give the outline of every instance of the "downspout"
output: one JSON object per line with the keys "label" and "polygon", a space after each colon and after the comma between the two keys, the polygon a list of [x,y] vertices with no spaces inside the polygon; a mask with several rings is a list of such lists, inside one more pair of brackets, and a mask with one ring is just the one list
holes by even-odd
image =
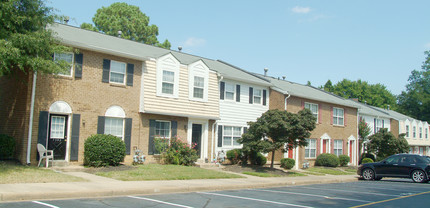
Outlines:
{"label": "downspout", "polygon": [[31,97],[30,117],[29,120],[28,138],[27,153],[27,165],[30,165],[31,161],[30,159],[31,153],[32,134],[33,124],[34,106],[35,95],[36,85],[37,75],[37,71],[34,71],[33,76],[32,92]]}
{"label": "downspout", "polygon": [[285,96],[284,104],[285,106],[284,105],[284,110],[287,111],[287,100],[290,96],[290,94],[286,93],[288,94],[286,98]]}

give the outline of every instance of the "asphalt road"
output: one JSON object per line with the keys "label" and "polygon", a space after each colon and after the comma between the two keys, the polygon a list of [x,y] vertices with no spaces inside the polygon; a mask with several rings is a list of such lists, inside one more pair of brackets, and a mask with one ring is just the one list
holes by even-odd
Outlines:
{"label": "asphalt road", "polygon": [[391,179],[393,180],[369,181],[360,181],[349,183],[323,184],[318,184],[302,186],[291,186],[272,188],[236,190],[211,192],[199,192],[175,194],[151,195],[132,196],[101,198],[40,201],[17,202],[7,203],[0,203],[0,208],[19,208],[23,207],[40,208],[48,207],[55,208],[59,207],[62,208],[77,207],[82,208],[115,207],[154,207],[158,208],[167,207],[255,207],[379,207],[430,207],[430,183],[420,184],[413,183],[408,179]]}

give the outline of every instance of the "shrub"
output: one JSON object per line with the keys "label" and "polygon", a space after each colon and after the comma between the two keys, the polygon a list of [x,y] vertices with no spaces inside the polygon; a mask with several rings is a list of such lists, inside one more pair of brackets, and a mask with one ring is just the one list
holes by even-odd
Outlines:
{"label": "shrub", "polygon": [[116,166],[123,162],[124,160],[126,148],[124,143],[121,138],[111,135],[96,134],[98,135],[93,135],[88,138],[87,139],[84,144],[84,164],[90,166],[96,167],[107,166]]}
{"label": "shrub", "polygon": [[227,159],[229,159],[230,160],[232,164],[238,164],[240,160],[241,161],[243,157],[242,150],[240,149],[234,149],[227,151],[226,155]]}
{"label": "shrub", "polygon": [[360,164],[361,164],[363,159],[365,158],[369,158],[373,160],[371,161],[376,161],[376,159],[374,155],[370,153],[362,153],[360,159],[361,157]]}
{"label": "shrub", "polygon": [[259,152],[258,152],[253,151],[249,153],[246,158],[249,158],[251,164],[253,165],[257,165],[261,166],[265,164],[266,164],[267,160],[265,156]]}
{"label": "shrub", "polygon": [[282,168],[287,169],[291,169],[293,168],[295,164],[295,160],[291,158],[284,158],[280,160],[281,166]]}
{"label": "shrub", "polygon": [[350,160],[350,157],[346,155],[339,155],[339,158],[340,166],[347,166]]}
{"label": "shrub", "polygon": [[[169,140],[157,139],[154,140],[156,148],[157,146],[161,147],[166,147],[162,153],[161,151],[161,155],[165,164],[169,164],[182,165],[188,166],[192,165],[196,162],[198,158],[197,151],[198,150],[194,149],[195,145],[194,143],[191,147],[188,143],[182,141],[180,138],[174,137]],[[164,143],[168,142],[168,144],[167,148],[164,144],[157,144],[158,143]],[[163,148],[159,149],[163,150]]]}
{"label": "shrub", "polygon": [[16,142],[14,138],[4,134],[0,134],[0,159],[12,159],[14,156],[15,152],[15,148]]}
{"label": "shrub", "polygon": [[374,161],[370,158],[363,158],[361,163],[364,164],[369,163],[373,163]]}
{"label": "shrub", "polygon": [[316,166],[335,167],[336,167],[340,164],[339,159],[336,155],[328,153],[323,153],[318,156],[315,163]]}

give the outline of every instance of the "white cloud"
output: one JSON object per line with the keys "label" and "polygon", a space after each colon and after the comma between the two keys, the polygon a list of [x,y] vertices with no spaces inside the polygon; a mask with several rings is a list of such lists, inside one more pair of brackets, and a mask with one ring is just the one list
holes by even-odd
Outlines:
{"label": "white cloud", "polygon": [[310,12],[312,10],[308,7],[305,7],[297,6],[291,9],[291,10],[293,13],[306,14]]}
{"label": "white cloud", "polygon": [[187,39],[184,44],[184,47],[198,47],[202,46],[206,44],[206,40],[202,38],[199,38],[191,37]]}

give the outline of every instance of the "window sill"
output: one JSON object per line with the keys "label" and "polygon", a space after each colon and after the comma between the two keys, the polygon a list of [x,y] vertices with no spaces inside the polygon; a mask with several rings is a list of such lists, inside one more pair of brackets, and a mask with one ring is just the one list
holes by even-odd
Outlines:
{"label": "window sill", "polygon": [[344,128],[345,128],[345,125],[340,125],[332,124],[333,127]]}
{"label": "window sill", "polygon": [[64,75],[56,74],[53,76],[56,78],[68,80],[73,80],[73,76]]}
{"label": "window sill", "polygon": [[124,84],[114,83],[110,83],[109,82],[110,86],[115,87],[126,88],[126,85]]}

